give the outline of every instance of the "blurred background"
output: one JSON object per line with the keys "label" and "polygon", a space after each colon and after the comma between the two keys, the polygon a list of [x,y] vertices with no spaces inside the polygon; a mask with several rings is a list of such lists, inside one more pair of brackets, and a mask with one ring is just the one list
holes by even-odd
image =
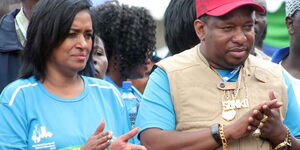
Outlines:
{"label": "blurred background", "polygon": [[[266,37],[264,41],[263,50],[266,54],[271,55],[275,51],[280,48],[285,47],[289,45],[289,37],[286,29],[285,22],[285,0],[266,0],[267,4],[267,20],[268,24]],[[123,4],[127,4],[131,6],[139,6],[147,8],[155,19],[157,24],[157,46],[156,44],[157,49],[157,53],[159,57],[164,58],[168,54],[168,50],[165,43],[164,38],[164,32],[163,17],[165,10],[169,4],[170,0],[119,0],[119,2]],[[0,17],[7,13],[11,10],[15,8],[20,8],[20,0],[0,0]],[[94,6],[103,4],[106,0],[91,0]]]}

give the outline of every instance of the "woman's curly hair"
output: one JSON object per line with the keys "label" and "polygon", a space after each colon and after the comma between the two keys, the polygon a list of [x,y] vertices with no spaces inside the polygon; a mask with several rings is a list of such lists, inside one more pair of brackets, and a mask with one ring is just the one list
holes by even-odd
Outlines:
{"label": "woman's curly hair", "polygon": [[119,62],[121,74],[122,78],[128,78],[127,72],[137,68],[138,65],[144,64],[146,59],[154,52],[155,48],[155,33],[156,27],[155,22],[149,11],[142,7],[130,7],[127,5],[121,5],[115,1],[110,1],[97,7],[92,9],[93,27],[94,25],[95,34],[101,37],[104,43],[107,54],[108,60],[114,56]]}

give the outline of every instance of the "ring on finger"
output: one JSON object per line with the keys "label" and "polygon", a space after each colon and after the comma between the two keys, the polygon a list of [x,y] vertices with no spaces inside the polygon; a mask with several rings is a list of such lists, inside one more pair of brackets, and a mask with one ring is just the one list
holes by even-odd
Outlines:
{"label": "ring on finger", "polygon": [[259,129],[263,127],[264,125],[263,121],[262,123],[261,121],[258,126]]}
{"label": "ring on finger", "polygon": [[252,134],[252,136],[256,137],[260,137],[261,135],[260,129],[258,127]]}
{"label": "ring on finger", "polygon": [[268,116],[266,115],[264,115],[262,120],[260,121],[263,123],[267,121],[268,120]]}

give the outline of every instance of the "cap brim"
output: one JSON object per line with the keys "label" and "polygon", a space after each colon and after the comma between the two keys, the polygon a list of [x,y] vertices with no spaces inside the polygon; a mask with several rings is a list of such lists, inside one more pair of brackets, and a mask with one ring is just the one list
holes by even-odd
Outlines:
{"label": "cap brim", "polygon": [[219,7],[213,9],[205,13],[211,16],[221,16],[226,14],[233,10],[242,6],[252,6],[252,7],[256,12],[261,13],[265,13],[265,9],[261,6],[258,4],[251,2],[236,1],[236,2],[226,4]]}

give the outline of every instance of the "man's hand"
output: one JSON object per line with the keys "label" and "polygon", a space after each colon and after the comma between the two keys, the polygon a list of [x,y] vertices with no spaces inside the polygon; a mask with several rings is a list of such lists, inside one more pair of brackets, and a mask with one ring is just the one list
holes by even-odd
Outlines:
{"label": "man's hand", "polygon": [[251,124],[256,127],[260,128],[261,136],[259,137],[270,140],[274,145],[278,145],[280,143],[284,141],[287,135],[287,131],[282,122],[280,115],[280,111],[279,109],[282,105],[282,103],[277,101],[273,91],[269,91],[269,97],[270,101],[263,104],[260,108],[253,111],[253,120]]}

